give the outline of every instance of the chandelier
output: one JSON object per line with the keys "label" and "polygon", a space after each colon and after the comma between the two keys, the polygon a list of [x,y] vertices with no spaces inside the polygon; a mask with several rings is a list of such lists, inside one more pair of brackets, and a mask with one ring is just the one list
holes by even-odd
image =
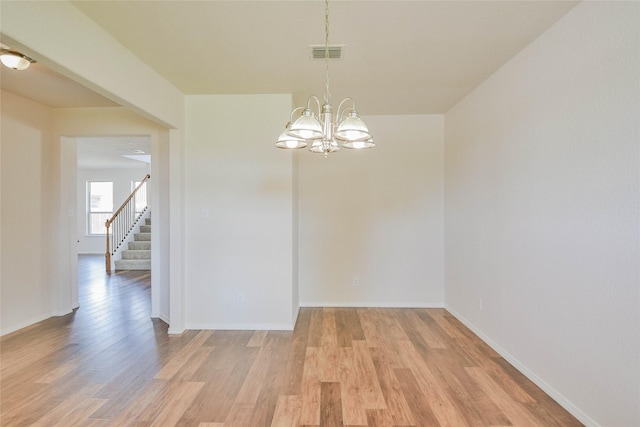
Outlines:
{"label": "chandelier", "polygon": [[[325,69],[325,81],[324,102],[321,107],[318,98],[313,95],[308,98],[306,107],[297,107],[291,113],[290,120],[276,142],[276,147],[287,149],[297,149],[309,146],[309,150],[314,153],[323,153],[326,158],[329,153],[337,152],[342,147],[352,149],[362,149],[374,147],[373,138],[367,127],[357,113],[354,99],[347,97],[341,101],[335,114],[330,102],[329,79],[329,0],[325,0],[325,47],[324,51]],[[293,118],[296,114],[301,114],[294,122]],[[316,112],[311,108],[316,106]]]}

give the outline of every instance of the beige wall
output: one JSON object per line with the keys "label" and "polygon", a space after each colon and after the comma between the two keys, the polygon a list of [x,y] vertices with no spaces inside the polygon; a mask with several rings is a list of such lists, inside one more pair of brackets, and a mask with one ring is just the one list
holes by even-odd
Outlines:
{"label": "beige wall", "polygon": [[445,165],[446,304],[449,309],[589,426],[640,426],[638,394],[640,381],[639,202],[640,33],[639,28],[640,4],[619,2],[583,2],[446,114]]}
{"label": "beige wall", "polygon": [[304,306],[403,306],[414,307],[443,305],[443,115],[419,115],[415,116],[373,116],[364,118],[378,145],[372,150],[343,150],[326,158],[305,151],[298,154],[299,264],[300,302]]}
{"label": "beige wall", "polygon": [[186,97],[185,176],[185,223],[186,324],[188,329],[291,329],[293,325],[293,248],[292,211],[293,201],[291,153],[276,149],[274,144],[291,111],[291,95],[200,95]]}
{"label": "beige wall", "polygon": [[1,333],[5,334],[49,317],[53,314],[52,293],[49,283],[51,272],[51,254],[53,250],[52,225],[48,220],[53,214],[52,202],[55,196],[52,192],[50,159],[53,153],[51,109],[36,103],[3,91],[1,95],[1,134],[0,147],[1,169],[1,203],[0,224],[1,236],[0,297],[1,301],[0,320]]}

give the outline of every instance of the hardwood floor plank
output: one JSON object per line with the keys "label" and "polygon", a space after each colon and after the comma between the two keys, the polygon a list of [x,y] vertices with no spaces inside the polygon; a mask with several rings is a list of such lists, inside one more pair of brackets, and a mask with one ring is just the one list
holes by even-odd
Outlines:
{"label": "hardwood floor plank", "polygon": [[179,353],[174,356],[155,376],[156,379],[169,380],[186,364],[193,355],[195,351],[201,347],[209,338],[213,333],[210,331],[200,331],[190,342],[181,349]]}
{"label": "hardwood floor plank", "polygon": [[367,419],[367,425],[374,427],[394,427],[398,426],[391,414],[388,410],[380,409],[366,409]]}
{"label": "hardwood floor plank", "polygon": [[360,318],[357,311],[352,309],[336,309],[335,314],[338,346],[343,347],[347,347],[351,346],[351,342],[355,340],[362,341],[366,340],[366,338],[361,323]]}
{"label": "hardwood floor plank", "polygon": [[59,422],[58,422],[52,426],[60,427],[85,426],[90,415],[93,413],[105,403],[105,399],[87,398],[82,401],[74,408],[65,413]]}
{"label": "hardwood floor plank", "polygon": [[436,311],[429,314],[444,331],[452,338],[459,338],[457,339],[465,338],[464,334],[460,332],[460,329],[450,322],[450,318],[445,311]]}
{"label": "hardwood floor plank", "polygon": [[[159,380],[152,380],[138,393],[120,410],[114,414],[112,413],[108,413],[103,416],[107,419],[111,419],[114,426],[121,426],[126,425],[134,420],[138,420],[142,412],[160,398],[166,386],[165,381]],[[102,418],[103,415],[93,414],[91,418]]]}
{"label": "hardwood floor plank", "polygon": [[389,343],[400,340],[405,341],[409,339],[403,329],[398,319],[398,315],[402,311],[399,309],[377,308],[373,310],[375,318],[375,322],[379,335],[378,339],[381,340],[383,339]]}
{"label": "hardwood floor plank", "polygon": [[63,377],[67,375],[71,372],[77,369],[80,363],[80,357],[72,357],[68,362],[60,364],[60,365],[53,369],[49,369],[41,378],[35,381],[37,383],[46,384],[50,384],[60,380]]}
{"label": "hardwood floor plank", "polygon": [[363,402],[365,409],[386,409],[387,407],[380,385],[374,364],[366,342],[362,341],[353,341],[355,374],[359,381],[359,387],[363,398]]}
{"label": "hardwood floor plank", "polygon": [[320,382],[335,382],[339,381],[338,363],[338,345],[336,327],[335,308],[327,308],[323,310],[323,325],[321,341],[321,347],[319,357],[319,364],[318,368],[320,373]]}
{"label": "hardwood floor plank", "polygon": [[405,315],[408,322],[408,326],[418,332],[428,347],[436,349],[442,349],[446,348],[439,336],[435,333],[433,329],[421,319],[415,311],[407,311]]}
{"label": "hardwood floor plank", "polygon": [[366,425],[367,421],[365,406],[360,386],[360,381],[357,375],[356,358],[354,347],[344,347],[339,349],[340,359],[340,375],[341,393],[343,417],[344,422],[349,425]]}
{"label": "hardwood floor plank", "polygon": [[521,426],[536,425],[542,425],[541,420],[538,420],[525,409],[519,402],[515,400],[497,383],[492,379],[490,375],[481,368],[466,368],[467,372],[478,384],[489,397],[501,410],[513,425]]}
{"label": "hardwood floor plank", "polygon": [[[531,396],[514,380],[515,371],[508,375],[507,370],[510,365],[500,357],[486,357],[492,352],[487,352],[484,348],[473,340],[464,339],[462,340],[456,340],[456,344],[472,358],[476,361],[477,366],[481,367],[497,381],[500,382],[510,395],[517,400],[521,402],[533,402],[536,400]],[[502,361],[506,363],[503,366],[500,362]]]}
{"label": "hardwood floor plank", "polygon": [[271,427],[297,427],[299,423],[300,414],[302,406],[302,400],[300,396],[282,395],[278,399],[275,411],[271,425]]}
{"label": "hardwood floor plank", "polygon": [[316,347],[307,347],[306,351],[302,384],[300,394],[302,397],[302,402],[300,416],[300,424],[307,425],[319,425],[320,421],[320,403],[321,383],[320,379],[322,375],[319,368],[319,360],[320,348]]}
{"label": "hardwood floor plank", "polygon": [[204,384],[201,382],[188,382],[180,384],[176,391],[164,404],[161,411],[150,426],[152,427],[159,427],[175,425],[189,405],[201,390]]}
{"label": "hardwood floor plank", "polygon": [[321,385],[320,425],[328,427],[343,427],[340,383],[336,382],[322,382]]}
{"label": "hardwood floor plank", "polygon": [[[521,402],[534,413],[538,414],[539,418],[544,419],[545,425],[552,426],[582,426],[568,411],[556,404],[554,400],[535,384],[528,379],[512,365],[501,357],[497,358],[492,358],[492,362],[503,370],[503,373],[529,396],[533,399],[530,401],[525,401],[518,399]],[[506,392],[511,393],[510,389]],[[494,379],[497,377],[492,375]],[[499,376],[503,381],[502,376]]]}
{"label": "hardwood floor plank", "polygon": [[[389,353],[379,348],[370,348],[373,363],[380,383],[381,390],[384,396],[388,408],[383,419],[387,421],[387,416],[390,416],[393,422],[386,425],[415,425],[415,421],[413,417],[412,412],[406,400],[402,386],[395,375],[394,369],[398,367],[393,364],[387,355]],[[380,424],[381,420],[379,411],[371,412],[367,411],[367,418],[370,424],[372,423],[370,414],[375,414],[376,423]]]}
{"label": "hardwood floor plank", "polygon": [[296,323],[294,331],[291,337],[291,342],[289,346],[288,358],[286,372],[287,381],[285,386],[284,395],[295,395],[299,393],[301,388],[303,375],[306,350],[310,326],[311,316],[311,310],[304,308],[300,310],[298,319]]}
{"label": "hardwood floor plank", "polygon": [[425,395],[413,373],[409,368],[402,368],[400,369],[395,369],[395,375],[402,388],[404,397],[410,410],[410,414],[417,426],[431,426],[436,427],[441,426],[446,426],[446,424],[441,424],[431,407],[434,401],[436,401],[432,395]]}
{"label": "hardwood floor plank", "polygon": [[202,365],[194,377],[205,383],[203,390],[194,400],[181,419],[185,422],[224,422],[230,411],[259,350],[254,347],[246,347],[248,340],[245,334],[240,334],[243,339],[233,340],[236,344],[214,350],[211,354],[212,358]]}
{"label": "hardwood floor plank", "polygon": [[377,329],[373,316],[373,310],[367,309],[357,309],[358,315],[365,339],[369,347],[379,347],[380,345],[378,338],[380,337],[380,333]]}
{"label": "hardwood floor plank", "polygon": [[150,383],[150,377],[154,372],[145,371],[134,376],[130,381],[126,381],[119,387],[112,383],[108,384],[110,387],[110,393],[103,393],[102,390],[94,395],[94,397],[106,399],[105,404],[101,405],[100,408],[93,413],[90,418],[97,419],[111,419],[115,418],[120,414],[125,411],[125,409],[132,401],[136,401],[140,394],[143,394]]}
{"label": "hardwood floor plank", "polygon": [[105,401],[98,399],[92,399],[90,396],[100,387],[97,385],[89,385],[78,390],[66,399],[60,402],[60,404],[48,411],[35,422],[30,425],[34,427],[47,427],[57,425],[64,425],[65,419],[73,419],[74,413],[79,410],[86,409],[87,404],[100,406]]}
{"label": "hardwood floor plank", "polygon": [[290,382],[288,368],[290,356],[290,345],[292,333],[287,331],[270,331],[265,340],[265,346],[271,349],[271,358],[264,381],[264,383],[254,407],[251,420],[251,425],[262,426],[269,426],[274,416],[280,391],[286,389]]}
{"label": "hardwood floor plank", "polygon": [[448,396],[442,385],[433,374],[413,345],[410,341],[398,341],[397,344],[406,360],[411,367],[411,370],[416,379],[420,389],[427,398],[431,409],[441,425],[448,426],[446,425],[464,426],[469,425],[457,407],[453,403]]}
{"label": "hardwood floor plank", "polygon": [[310,319],[307,341],[307,347],[321,347],[322,343],[323,325],[323,309],[319,308],[311,308]]}
{"label": "hardwood floor plank", "polygon": [[248,347],[261,347],[268,333],[268,331],[264,330],[262,331],[254,331],[251,337],[251,338],[247,344]]}
{"label": "hardwood floor plank", "polygon": [[196,349],[192,356],[173,377],[176,381],[186,381],[197,382],[194,378],[202,365],[208,360],[211,354],[215,347],[201,347]]}
{"label": "hardwood floor plank", "polygon": [[234,405],[253,405],[257,400],[263,386],[269,386],[269,384],[265,384],[265,379],[268,374],[268,370],[270,366],[270,361],[273,360],[273,350],[268,346],[263,346],[255,358],[250,369],[245,377],[241,388],[235,398]]}

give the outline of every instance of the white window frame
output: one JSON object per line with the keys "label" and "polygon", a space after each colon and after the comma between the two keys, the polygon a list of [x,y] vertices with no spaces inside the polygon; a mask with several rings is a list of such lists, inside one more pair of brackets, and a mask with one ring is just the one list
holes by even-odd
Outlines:
{"label": "white window frame", "polygon": [[[86,232],[88,236],[106,236],[106,229],[103,224],[113,215],[113,191],[114,183],[113,181],[95,180],[87,180],[87,198],[86,213],[87,223]],[[93,183],[107,183],[111,184],[111,195],[112,203],[111,210],[92,210],[91,204],[92,200],[91,189]],[[93,217],[98,215],[102,216],[101,221],[102,227],[99,233],[92,228],[93,223]]]}

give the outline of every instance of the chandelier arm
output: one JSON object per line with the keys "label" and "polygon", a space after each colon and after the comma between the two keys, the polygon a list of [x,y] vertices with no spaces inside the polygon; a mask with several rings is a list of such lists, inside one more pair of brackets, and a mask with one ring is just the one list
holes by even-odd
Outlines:
{"label": "chandelier arm", "polygon": [[308,98],[307,105],[307,109],[311,110],[311,101],[312,99],[316,101],[318,115],[319,115],[321,111],[320,102],[318,98],[314,95],[312,95]]}
{"label": "chandelier arm", "polygon": [[[350,97],[345,97],[340,103],[337,110],[336,115],[336,122],[341,122],[342,120],[342,115],[349,113],[351,111],[355,110],[355,101]],[[351,101],[352,105],[352,107],[351,108],[347,108],[341,111],[343,104],[347,101]]]}
{"label": "chandelier arm", "polygon": [[290,122],[293,122],[293,117],[296,112],[300,110],[304,110],[305,107],[297,107],[291,112],[290,117]]}

